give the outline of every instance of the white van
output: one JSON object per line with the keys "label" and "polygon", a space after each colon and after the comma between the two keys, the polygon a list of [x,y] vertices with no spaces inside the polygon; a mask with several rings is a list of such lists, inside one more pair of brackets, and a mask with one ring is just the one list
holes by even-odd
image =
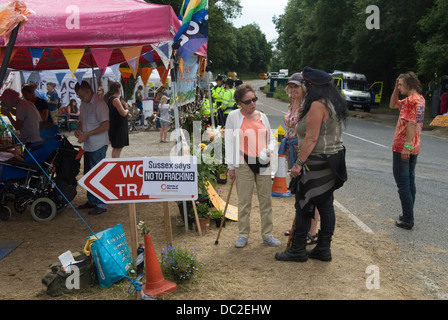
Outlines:
{"label": "white van", "polygon": [[383,85],[383,82],[376,82],[370,86],[365,75],[351,72],[341,71],[334,70],[333,77],[335,86],[340,90],[342,95],[346,99],[347,107],[351,110],[357,108],[362,109],[367,112],[370,112],[370,109],[373,104],[380,104]]}

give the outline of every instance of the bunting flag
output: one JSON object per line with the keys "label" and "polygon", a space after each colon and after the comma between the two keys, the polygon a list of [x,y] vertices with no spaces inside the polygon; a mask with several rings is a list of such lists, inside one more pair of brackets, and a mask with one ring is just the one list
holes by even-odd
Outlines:
{"label": "bunting flag", "polygon": [[133,73],[133,70],[130,68],[119,68],[119,70],[121,74],[122,80],[123,80],[125,84],[127,84],[130,78]]}
{"label": "bunting flag", "polygon": [[108,67],[112,70],[112,71],[116,78],[116,80],[120,80],[119,79],[121,75],[121,73],[119,69],[120,69],[120,64],[116,64]]}
{"label": "bunting flag", "polygon": [[181,58],[185,61],[205,44],[208,39],[208,0],[184,0],[181,9],[178,19],[182,20],[182,24],[175,36],[174,40],[176,43],[176,49],[178,46],[178,51]]}
{"label": "bunting flag", "polygon": [[69,49],[61,49],[66,59],[69,66],[70,72],[75,73],[78,68],[85,51],[85,49],[84,48],[80,49],[73,48]]}
{"label": "bunting flag", "polygon": [[160,77],[161,81],[161,82],[164,86],[169,73],[169,68],[167,68],[163,66],[160,66],[156,68]]}
{"label": "bunting flag", "polygon": [[145,68],[140,68],[138,71],[138,72],[140,75],[142,80],[145,87],[147,86],[147,83],[149,79],[152,72],[152,68],[147,67]]}
{"label": "bunting flag", "polygon": [[91,48],[90,50],[95,61],[99,69],[103,69],[102,74],[103,76],[105,72],[111,57],[113,50],[112,48]]}
{"label": "bunting flag", "polygon": [[169,42],[164,42],[153,44],[151,44],[151,45],[157,53],[164,64],[166,69],[167,68],[168,68],[170,62],[169,62],[172,52],[172,42],[168,41]]}
{"label": "bunting flag", "polygon": [[43,54],[44,50],[43,48],[29,48],[28,50],[31,54],[33,64],[34,68],[36,67],[40,60]]}
{"label": "bunting flag", "polygon": [[67,73],[62,72],[64,73],[57,73],[55,74],[58,81],[60,87],[62,85],[62,81],[64,78],[66,74]]}
{"label": "bunting flag", "polygon": [[143,58],[150,63],[153,63],[154,62],[153,57],[153,52],[152,50],[146,53],[141,56]]}
{"label": "bunting flag", "polygon": [[74,75],[76,78],[78,83],[81,84],[84,76],[86,72],[81,72],[81,71],[79,72],[75,72]]}
{"label": "bunting flag", "polygon": [[120,49],[124,57],[128,63],[132,70],[132,74],[134,75],[134,78],[136,78],[139,60],[143,46],[137,46],[133,47],[121,48]]}
{"label": "bunting flag", "polygon": [[33,71],[27,71],[23,70],[21,71],[24,78],[24,82],[27,83],[28,83],[28,81]]}

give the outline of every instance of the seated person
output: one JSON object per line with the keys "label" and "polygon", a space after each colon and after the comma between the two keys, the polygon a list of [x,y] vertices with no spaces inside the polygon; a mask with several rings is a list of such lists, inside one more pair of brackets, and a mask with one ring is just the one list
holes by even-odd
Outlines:
{"label": "seated person", "polygon": [[68,106],[67,107],[67,112],[69,119],[79,120],[79,109],[77,105],[77,101],[75,99],[71,99]]}
{"label": "seated person", "polygon": [[[41,141],[39,126],[42,118],[39,112],[32,102],[20,98],[19,93],[11,89],[5,89],[3,93],[0,97],[1,106],[1,111],[9,120],[12,125],[16,130],[20,130],[20,133],[22,141],[25,145],[29,145],[33,143]],[[16,117],[12,118],[14,114]]]}
{"label": "seated person", "polygon": [[20,168],[21,163],[30,164],[36,164],[36,168],[41,169],[37,167],[36,161],[41,165],[51,154],[53,152],[59,148],[61,144],[60,140],[56,139],[56,135],[58,132],[57,128],[55,129],[42,129],[41,136],[43,140],[32,144],[29,146],[28,151],[25,150],[24,154],[14,153],[13,157],[7,161],[3,162],[11,165],[0,165],[0,181],[6,181],[14,178],[16,179],[26,177],[28,171]]}

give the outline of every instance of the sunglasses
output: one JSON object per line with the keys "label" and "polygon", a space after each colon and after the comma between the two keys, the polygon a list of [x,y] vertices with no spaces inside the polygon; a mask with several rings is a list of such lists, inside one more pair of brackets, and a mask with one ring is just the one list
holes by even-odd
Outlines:
{"label": "sunglasses", "polygon": [[254,104],[258,99],[258,97],[254,97],[254,98],[244,101],[241,101],[242,104],[248,105],[253,102]]}

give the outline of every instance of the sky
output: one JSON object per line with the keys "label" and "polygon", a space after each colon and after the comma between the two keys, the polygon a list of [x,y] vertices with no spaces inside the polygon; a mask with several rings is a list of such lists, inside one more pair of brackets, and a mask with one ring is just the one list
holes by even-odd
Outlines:
{"label": "sky", "polygon": [[233,20],[234,26],[238,28],[252,23],[254,22],[257,23],[261,30],[266,36],[267,41],[271,41],[276,39],[278,35],[275,29],[275,26],[272,21],[273,15],[278,16],[284,13],[284,10],[289,0],[239,0],[242,7],[242,14],[238,19]]}

